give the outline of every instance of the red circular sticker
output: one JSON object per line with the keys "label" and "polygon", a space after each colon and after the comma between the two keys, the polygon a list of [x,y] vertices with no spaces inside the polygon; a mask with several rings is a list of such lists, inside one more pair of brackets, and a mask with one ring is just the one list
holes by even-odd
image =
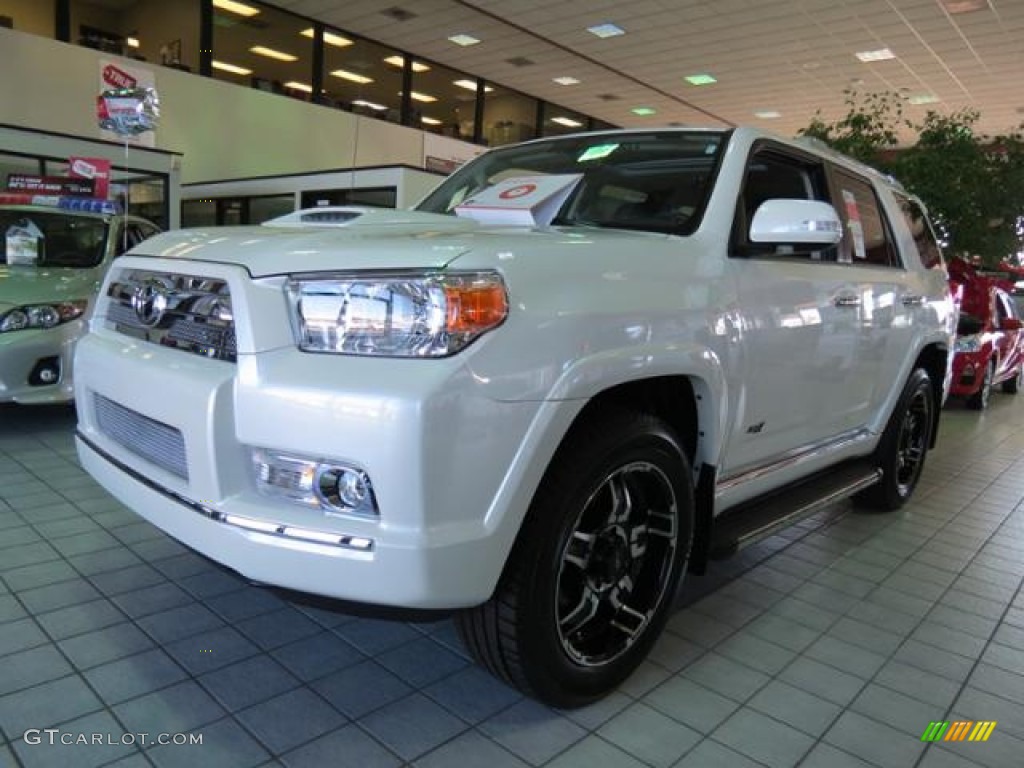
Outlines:
{"label": "red circular sticker", "polygon": [[499,194],[499,198],[505,200],[515,199],[533,193],[537,188],[535,184],[529,183],[507,189]]}

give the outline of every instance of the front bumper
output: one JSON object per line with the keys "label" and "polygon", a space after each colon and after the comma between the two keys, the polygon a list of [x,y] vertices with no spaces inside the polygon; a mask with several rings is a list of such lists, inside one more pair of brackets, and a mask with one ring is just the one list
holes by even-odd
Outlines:
{"label": "front bumper", "polygon": [[[16,402],[26,404],[40,404],[66,402],[73,399],[72,359],[75,345],[85,331],[84,321],[76,320],[54,328],[43,330],[24,330],[0,334],[0,402]],[[38,371],[44,361],[49,365],[51,361],[59,373],[57,380],[51,383],[32,381],[34,371]]]}
{"label": "front bumper", "polygon": [[987,362],[985,358],[969,353],[960,353],[955,356],[953,364],[953,374],[949,394],[958,397],[970,397],[978,392],[984,379],[984,373]]}

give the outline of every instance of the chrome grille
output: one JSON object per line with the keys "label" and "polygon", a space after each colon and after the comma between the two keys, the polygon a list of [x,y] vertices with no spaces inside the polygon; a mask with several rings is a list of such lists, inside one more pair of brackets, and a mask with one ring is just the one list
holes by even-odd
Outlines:
{"label": "chrome grille", "polygon": [[187,481],[188,472],[184,440],[180,430],[147,417],[123,406],[99,394],[94,394],[94,408],[97,425],[102,433],[126,449],[169,472]]}
{"label": "chrome grille", "polygon": [[224,280],[138,270],[122,272],[109,286],[107,294],[110,300],[105,317],[107,327],[123,334],[161,345],[219,360],[234,362],[237,358],[236,338],[229,289]]}

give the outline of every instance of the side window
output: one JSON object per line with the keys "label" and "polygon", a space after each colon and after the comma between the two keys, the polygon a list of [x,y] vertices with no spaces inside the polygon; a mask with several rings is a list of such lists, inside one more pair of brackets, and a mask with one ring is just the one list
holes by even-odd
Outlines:
{"label": "side window", "polygon": [[1013,311],[1009,305],[1005,296],[1000,293],[994,293],[996,314],[998,328],[1002,328],[1004,324],[1004,319],[1016,317]]}
{"label": "side window", "polygon": [[921,261],[924,267],[928,269],[941,268],[943,264],[941,249],[933,229],[922,207],[916,200],[897,194],[897,199],[907,225],[913,237]]}
{"label": "side window", "polygon": [[880,203],[872,186],[869,182],[838,169],[835,173],[836,188],[836,206],[843,224],[844,236],[840,248],[840,261],[856,264],[869,264],[877,266],[900,266],[895,249],[890,241]]}
{"label": "side window", "polygon": [[758,207],[767,200],[776,199],[828,200],[823,164],[810,159],[790,155],[773,148],[754,151],[748,161],[737,206],[733,232],[734,252],[747,256],[768,255],[820,259],[828,258],[820,251],[807,251],[797,252],[750,242],[748,237],[751,222]]}

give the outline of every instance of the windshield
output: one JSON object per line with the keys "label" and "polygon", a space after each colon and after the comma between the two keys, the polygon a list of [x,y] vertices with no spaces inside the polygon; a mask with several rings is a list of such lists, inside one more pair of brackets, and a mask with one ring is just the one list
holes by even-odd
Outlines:
{"label": "windshield", "polygon": [[622,228],[672,234],[691,234],[699,224],[726,134],[717,132],[662,131],[565,137],[493,150],[478,157],[454,173],[418,206],[417,210],[450,214],[457,205],[482,189],[512,177],[557,174],[582,174],[582,178],[562,207],[553,224]]}
{"label": "windshield", "polygon": [[91,268],[101,263],[105,252],[108,223],[103,219],[57,211],[42,211],[0,207],[0,263],[39,267]]}

